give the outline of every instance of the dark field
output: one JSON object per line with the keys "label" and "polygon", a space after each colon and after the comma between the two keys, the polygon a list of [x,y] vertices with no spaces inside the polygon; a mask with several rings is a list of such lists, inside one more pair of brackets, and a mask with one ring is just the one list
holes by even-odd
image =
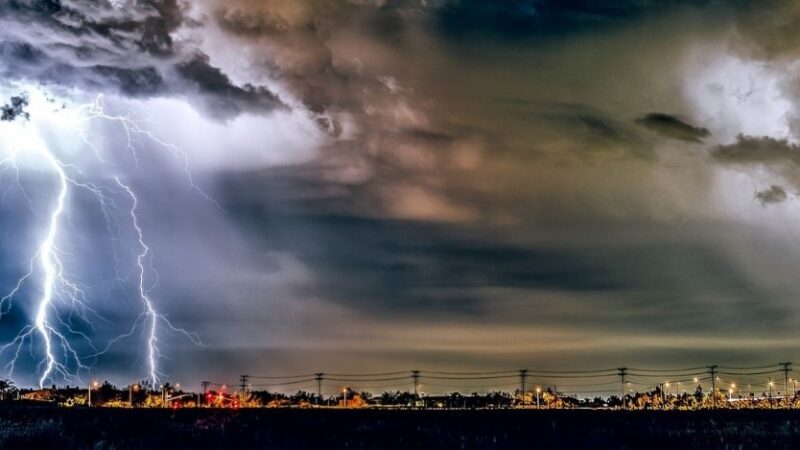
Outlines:
{"label": "dark field", "polygon": [[177,449],[181,448],[202,449],[412,449],[416,448],[459,449],[583,448],[594,449],[740,449],[763,448],[800,449],[800,411],[759,410],[676,412],[630,412],[574,410],[535,411],[386,411],[364,410],[188,410],[61,409],[34,407],[3,407],[0,411],[0,449]]}

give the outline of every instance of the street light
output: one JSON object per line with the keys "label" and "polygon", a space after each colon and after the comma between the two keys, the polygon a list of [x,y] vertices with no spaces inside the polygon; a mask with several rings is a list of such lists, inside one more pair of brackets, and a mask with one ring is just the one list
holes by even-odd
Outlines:
{"label": "street light", "polygon": [[133,400],[132,395],[134,390],[138,392],[139,386],[138,384],[133,384],[129,386],[129,403],[132,408],[133,406]]}
{"label": "street light", "polygon": [[91,393],[93,389],[98,387],[98,383],[97,381],[93,381],[89,387],[88,392],[88,406],[91,407],[92,405]]}
{"label": "street light", "polygon": [[768,382],[769,390],[769,403],[771,409],[772,407],[772,389],[774,385],[774,383],[770,378]]}
{"label": "street light", "polygon": [[346,408],[347,408],[347,389],[345,386],[342,391],[343,391],[343,407]]}
{"label": "street light", "polygon": [[541,392],[541,388],[537,386],[536,389],[536,404],[537,410],[540,409],[540,402],[539,397]]}

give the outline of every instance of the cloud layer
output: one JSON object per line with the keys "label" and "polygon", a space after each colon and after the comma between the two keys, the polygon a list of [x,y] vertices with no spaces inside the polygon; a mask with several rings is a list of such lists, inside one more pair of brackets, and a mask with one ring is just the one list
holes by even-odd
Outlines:
{"label": "cloud layer", "polygon": [[[179,377],[342,369],[342,361],[365,370],[416,366],[466,368],[625,363],[684,364],[781,359],[795,335],[798,243],[789,230],[800,224],[794,192],[800,191],[800,161],[795,110],[798,104],[795,23],[800,11],[790,2],[685,1],[384,1],[352,0],[60,1],[12,1],[0,6],[0,72],[8,80],[36,82],[67,92],[107,93],[109,107],[132,111],[166,140],[183,145],[199,182],[222,205],[220,211],[186,190],[184,170],[144,142],[141,162],[121,165],[138,190],[161,281],[155,293],[175,323],[198,332],[210,347],[198,350],[176,338],[167,372]],[[118,347],[96,367],[113,377],[126,373],[137,352]],[[118,129],[97,129],[111,151],[124,144]],[[20,112],[12,101],[1,110],[10,117]],[[98,216],[85,220],[102,234]],[[2,224],[20,221],[4,213]],[[101,309],[114,316],[113,302]]]}
{"label": "cloud layer", "polygon": [[213,115],[221,118],[233,116],[245,111],[268,111],[284,106],[277,96],[266,88],[249,85],[236,85],[189,42],[182,42],[175,37],[182,27],[191,26],[184,14],[184,6],[175,0],[159,1],[89,1],[13,0],[0,5],[0,56],[0,71],[5,79],[20,79],[103,92],[116,92],[128,96],[180,95],[197,103]]}

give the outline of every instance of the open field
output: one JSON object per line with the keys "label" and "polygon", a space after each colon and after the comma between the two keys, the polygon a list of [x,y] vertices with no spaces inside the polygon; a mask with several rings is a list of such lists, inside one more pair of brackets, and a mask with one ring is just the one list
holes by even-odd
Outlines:
{"label": "open field", "polygon": [[454,449],[586,448],[599,449],[702,449],[800,448],[800,411],[773,410],[672,412],[668,411],[634,412],[573,410],[534,411],[507,410],[445,411],[308,410],[264,409],[240,410],[189,410],[62,409],[42,407],[6,407],[0,410],[0,449],[157,449],[161,448],[224,449],[344,449],[404,449],[421,448]]}

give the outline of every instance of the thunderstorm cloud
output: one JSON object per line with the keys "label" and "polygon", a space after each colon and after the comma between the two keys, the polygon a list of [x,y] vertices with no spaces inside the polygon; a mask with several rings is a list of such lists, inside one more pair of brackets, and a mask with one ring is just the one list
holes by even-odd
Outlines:
{"label": "thunderstorm cloud", "polygon": [[[800,72],[798,65],[800,6],[789,0],[757,2],[691,0],[651,1],[329,0],[10,0],[0,4],[1,126],[40,127],[39,136],[117,195],[116,176],[137,192],[141,227],[151,249],[150,295],[175,327],[198,333],[203,347],[173,333],[163,335],[164,376],[193,384],[205,379],[233,382],[240,373],[378,372],[416,367],[442,370],[587,367],[772,362],[785,359],[796,342],[800,308],[797,304],[800,214],[794,193],[800,191]],[[109,351],[85,361],[97,375],[119,381],[142,375],[145,353],[134,281],[137,240],[130,222],[109,226],[93,197],[75,194],[62,243],[78,266],[100,320],[94,330],[77,319],[76,325]],[[34,162],[22,161],[19,182],[11,169],[0,173],[5,200],[0,215],[0,284],[7,293],[27,270],[27,259],[41,235],[54,184]],[[61,128],[37,122],[65,103],[98,105],[133,122],[100,121],[76,139],[65,139]],[[30,321],[31,307],[20,299],[0,316],[4,343]],[[47,108],[31,109],[20,95],[22,88],[46,90],[53,99]],[[116,202],[110,213],[123,217],[130,206],[128,198]],[[89,344],[75,344],[90,356]]]}
{"label": "thunderstorm cloud", "polygon": [[130,1],[108,1],[10,0],[0,5],[0,71],[5,79],[24,79],[49,84],[80,87],[103,92],[115,91],[127,96],[141,97],[176,94],[197,102],[215,116],[226,117],[246,111],[267,111],[284,106],[277,95],[265,88],[248,84],[237,85],[224,73],[210,64],[208,58],[188,42],[183,42],[176,37],[182,27],[190,27],[189,18],[185,16],[185,7],[176,0]]}
{"label": "thunderstorm cloud", "polygon": [[755,197],[758,201],[765,205],[772,204],[776,204],[784,202],[788,199],[788,195],[784,188],[777,185],[773,185],[768,188],[757,192],[756,191]]}
{"label": "thunderstorm cloud", "polygon": [[638,119],[637,123],[655,132],[672,138],[689,142],[700,143],[711,134],[706,128],[692,126],[676,117],[665,113],[650,113]]}

